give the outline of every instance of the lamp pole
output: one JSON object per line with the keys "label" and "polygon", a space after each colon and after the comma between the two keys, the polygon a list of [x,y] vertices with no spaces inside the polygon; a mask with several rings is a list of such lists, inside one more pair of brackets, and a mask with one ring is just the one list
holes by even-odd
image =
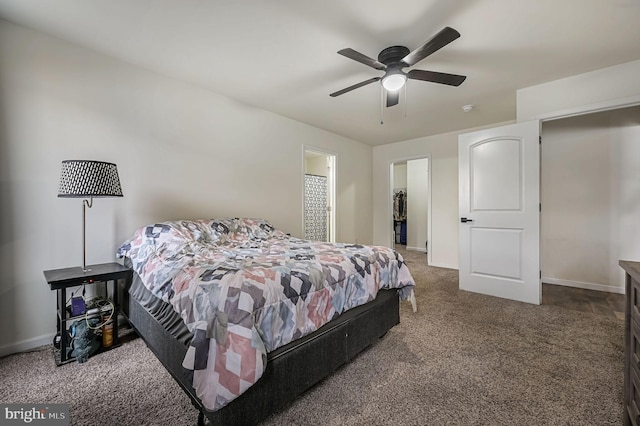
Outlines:
{"label": "lamp pole", "polygon": [[91,208],[93,201],[93,197],[90,197],[90,200],[84,199],[82,205],[83,209],[82,210],[82,233],[83,255],[83,262],[82,264],[83,272],[87,272],[91,270],[86,268],[86,223],[86,207]]}

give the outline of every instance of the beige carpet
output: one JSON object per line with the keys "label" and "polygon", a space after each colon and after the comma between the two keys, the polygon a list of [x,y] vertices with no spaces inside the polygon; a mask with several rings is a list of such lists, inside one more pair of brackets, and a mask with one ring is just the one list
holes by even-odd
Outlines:
{"label": "beige carpet", "polygon": [[[418,313],[414,314],[406,302],[401,305],[401,322],[378,343],[297,400],[286,410],[266,420],[267,425],[400,425],[605,425],[622,424],[623,356],[623,322],[597,314],[581,313],[554,306],[535,306],[459,291],[456,271],[427,267],[425,253],[405,252],[406,259],[417,282]],[[71,403],[72,425],[195,425],[197,413],[181,390],[139,338],[128,340],[121,348],[91,358],[86,364],[55,367],[48,346],[34,352],[10,356],[0,360],[0,402]]]}

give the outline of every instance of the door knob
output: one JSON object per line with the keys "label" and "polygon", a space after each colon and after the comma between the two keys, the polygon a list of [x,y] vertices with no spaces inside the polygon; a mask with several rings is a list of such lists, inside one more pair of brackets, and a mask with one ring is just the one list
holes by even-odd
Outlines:
{"label": "door knob", "polygon": [[461,221],[461,223],[473,222],[473,220],[471,219],[467,219],[466,217],[462,217],[460,221]]}

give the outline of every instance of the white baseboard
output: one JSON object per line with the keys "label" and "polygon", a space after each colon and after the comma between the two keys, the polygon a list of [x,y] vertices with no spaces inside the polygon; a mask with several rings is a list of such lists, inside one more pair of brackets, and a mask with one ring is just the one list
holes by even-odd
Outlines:
{"label": "white baseboard", "polygon": [[[41,346],[48,345],[53,343],[53,339],[56,333],[52,333],[50,334],[44,335],[29,339],[5,345],[0,347],[0,358],[9,355],[32,350]],[[120,328],[130,325],[124,317],[119,316],[118,321],[118,325]]]}
{"label": "white baseboard", "polygon": [[548,284],[564,286],[606,292],[621,294],[625,294],[625,288],[621,287],[608,285],[595,283],[591,283],[576,281],[560,279],[544,277],[542,279],[542,283]]}
{"label": "white baseboard", "polygon": [[11,354],[28,351],[47,344],[52,344],[55,333],[44,335],[24,340],[6,345],[0,347],[0,358]]}
{"label": "white baseboard", "polygon": [[419,248],[421,247],[411,247],[407,246],[405,250],[416,251],[427,253],[425,252],[427,251],[425,247]]}
{"label": "white baseboard", "polygon": [[441,263],[436,263],[438,262],[430,264],[428,265],[430,266],[448,269],[459,270],[459,267],[456,265]]}

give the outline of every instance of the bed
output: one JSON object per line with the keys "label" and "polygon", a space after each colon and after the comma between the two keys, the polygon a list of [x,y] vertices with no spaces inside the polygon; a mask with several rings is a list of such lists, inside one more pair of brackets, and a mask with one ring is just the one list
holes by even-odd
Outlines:
{"label": "bed", "polygon": [[411,301],[415,309],[414,282],[400,255],[391,248],[306,241],[288,236],[261,219],[225,218],[221,219],[175,221],[149,225],[137,230],[132,238],[122,244],[117,254],[134,272],[134,280],[122,295],[124,313],[134,328],[199,409],[199,424],[206,417],[214,424],[254,424],[284,407],[292,400],[372,344],[399,322],[399,299]]}

